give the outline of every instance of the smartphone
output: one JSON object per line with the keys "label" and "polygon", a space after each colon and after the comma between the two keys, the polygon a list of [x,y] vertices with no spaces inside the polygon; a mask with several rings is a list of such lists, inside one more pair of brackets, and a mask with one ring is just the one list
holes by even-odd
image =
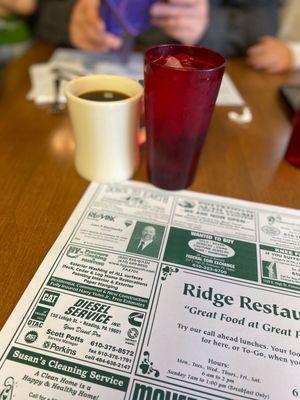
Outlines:
{"label": "smartphone", "polygon": [[116,35],[121,36],[127,35],[136,36],[142,31],[151,27],[149,9],[152,4],[158,0],[103,0],[101,6],[101,11],[100,9],[101,16],[106,25],[106,30]]}
{"label": "smartphone", "polygon": [[281,96],[284,100],[292,112],[295,113],[299,110],[300,110],[300,85],[298,84],[284,84],[286,85],[282,85],[279,89],[279,92]]}

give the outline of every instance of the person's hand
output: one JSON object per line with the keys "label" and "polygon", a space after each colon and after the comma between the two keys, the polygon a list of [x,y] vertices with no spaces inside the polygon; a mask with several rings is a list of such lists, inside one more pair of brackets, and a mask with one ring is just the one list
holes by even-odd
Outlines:
{"label": "person's hand", "polygon": [[3,11],[12,13],[25,15],[29,15],[33,13],[35,9],[37,4],[36,0],[0,0],[0,7]]}
{"label": "person's hand", "polygon": [[150,8],[151,21],[153,25],[162,29],[170,37],[184,44],[189,45],[197,43],[203,36],[208,26],[209,20],[209,4],[208,0],[168,0],[168,2],[157,2]]}
{"label": "person's hand", "polygon": [[247,52],[247,61],[249,65],[256,69],[262,70],[266,70],[267,72],[274,73],[283,72],[292,69],[293,65],[293,57],[291,52],[287,45],[283,42],[273,37],[265,36],[259,42],[259,43],[249,48]]}
{"label": "person's hand", "polygon": [[110,33],[105,31],[105,24],[100,15],[100,0],[77,0],[76,4],[75,4],[70,17],[69,26],[69,35],[71,44],[75,47],[88,51],[101,51],[103,52],[120,48],[122,44],[122,39]]}

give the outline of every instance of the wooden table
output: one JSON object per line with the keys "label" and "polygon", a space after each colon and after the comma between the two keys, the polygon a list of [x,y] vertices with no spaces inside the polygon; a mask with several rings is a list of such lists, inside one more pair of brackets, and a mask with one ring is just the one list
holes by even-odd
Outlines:
{"label": "wooden table", "polygon": [[[53,47],[42,44],[38,44],[21,59],[11,65],[5,73],[5,78],[0,91],[0,185],[1,189],[0,204],[0,257],[1,261],[0,298],[0,327],[2,327],[36,270],[65,224],[68,218],[89,183],[78,176],[74,169],[73,162],[74,144],[67,117],[49,115],[46,109],[26,100],[26,95],[30,87],[28,68],[31,64],[46,61],[53,51]],[[278,95],[278,86],[285,82],[300,82],[300,74],[290,74],[270,75],[252,70],[240,59],[229,61],[228,71],[252,111],[254,118],[250,124],[240,126],[227,118],[228,108],[220,106],[216,109],[201,158],[196,180],[190,188],[192,190],[300,209],[300,171],[287,163],[283,158],[291,130],[291,118]],[[146,182],[145,154],[142,150],[142,166],[133,179]]]}

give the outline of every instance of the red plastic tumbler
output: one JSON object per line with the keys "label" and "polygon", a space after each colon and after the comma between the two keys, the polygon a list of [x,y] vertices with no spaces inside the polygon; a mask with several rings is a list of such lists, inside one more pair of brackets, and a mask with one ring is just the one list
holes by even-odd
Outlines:
{"label": "red plastic tumbler", "polygon": [[285,156],[286,160],[288,161],[295,166],[300,168],[300,109],[296,114],[295,116],[294,125],[292,133],[290,140]]}
{"label": "red plastic tumbler", "polygon": [[220,86],[225,67],[225,59],[219,54],[209,49],[196,46],[172,45],[163,45],[150,48],[146,51],[144,72],[145,84],[145,114],[147,138],[148,173],[151,182],[157,186],[169,190],[178,190],[189,186],[193,180],[202,146],[205,139]]}

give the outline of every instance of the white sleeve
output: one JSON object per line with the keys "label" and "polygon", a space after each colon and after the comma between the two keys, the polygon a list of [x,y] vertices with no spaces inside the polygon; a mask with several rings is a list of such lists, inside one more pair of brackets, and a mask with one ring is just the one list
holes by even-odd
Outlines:
{"label": "white sleeve", "polygon": [[293,69],[300,69],[300,42],[288,42],[287,44],[289,48],[292,53],[293,61]]}

